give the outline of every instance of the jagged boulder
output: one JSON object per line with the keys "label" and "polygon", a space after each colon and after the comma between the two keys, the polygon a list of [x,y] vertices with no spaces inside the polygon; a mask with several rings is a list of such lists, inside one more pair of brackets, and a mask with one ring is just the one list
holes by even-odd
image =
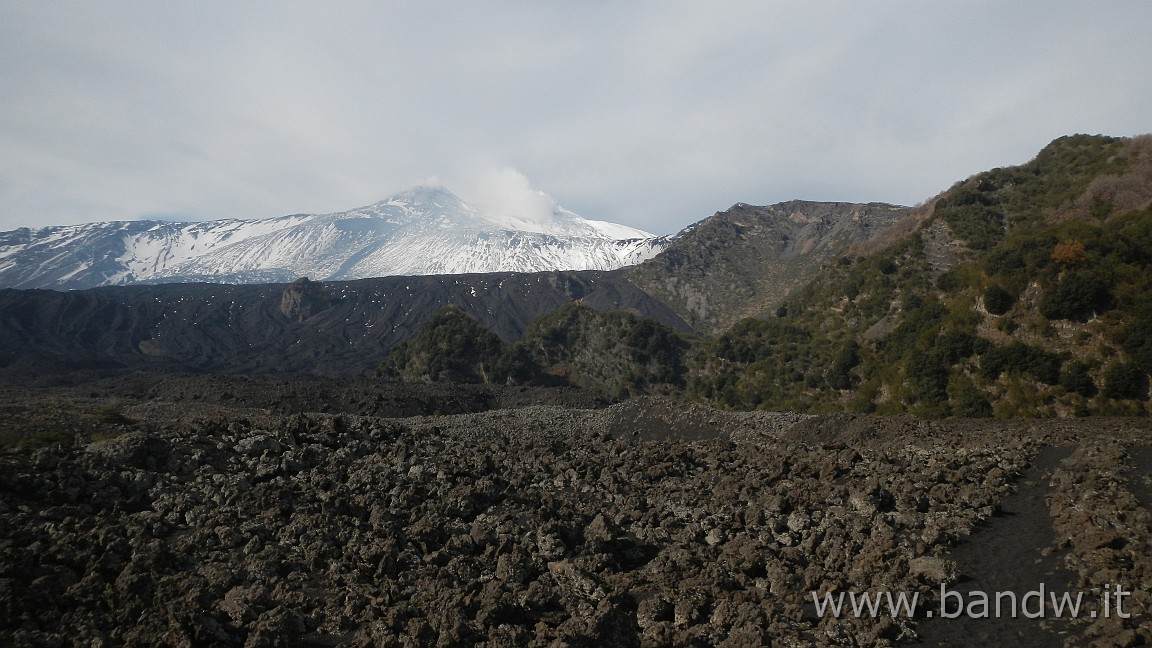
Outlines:
{"label": "jagged boulder", "polygon": [[85,448],[89,453],[103,457],[109,464],[133,468],[154,469],[165,466],[169,455],[169,442],[142,432],[132,431],[113,438],[92,442]]}
{"label": "jagged boulder", "polygon": [[280,307],[281,313],[294,322],[303,321],[324,310],[330,305],[321,282],[314,282],[305,277],[301,277],[289,285],[285,290],[282,297]]}

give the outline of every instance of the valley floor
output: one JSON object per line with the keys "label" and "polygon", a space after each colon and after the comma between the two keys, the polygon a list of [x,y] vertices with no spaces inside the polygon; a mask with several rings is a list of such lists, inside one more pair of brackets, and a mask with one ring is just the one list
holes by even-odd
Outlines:
{"label": "valley floor", "polygon": [[[1152,640],[1152,420],[1132,419],[922,421],[905,417],[722,412],[666,399],[634,399],[611,405],[578,390],[517,389],[177,375],[119,376],[0,388],[0,577],[0,645],[469,646],[1141,645]],[[852,597],[880,593],[918,597],[914,609],[853,614]],[[982,614],[980,594],[1016,593],[1017,619],[995,613],[995,597]],[[1078,619],[1054,609],[1052,595],[1083,593]],[[838,617],[828,607],[845,595]]]}

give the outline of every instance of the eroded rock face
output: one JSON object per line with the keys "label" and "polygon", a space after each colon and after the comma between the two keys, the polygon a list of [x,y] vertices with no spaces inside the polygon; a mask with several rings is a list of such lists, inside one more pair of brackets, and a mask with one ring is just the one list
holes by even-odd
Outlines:
{"label": "eroded rock face", "polygon": [[[943,581],[958,577],[948,551],[982,523],[995,524],[994,512],[1047,437],[984,425],[925,424],[908,419],[797,417],[767,413],[730,414],[647,400],[649,407],[674,408],[643,419],[696,420],[709,432],[689,441],[654,434],[649,442],[628,433],[638,402],[595,411],[543,406],[450,416],[397,419],[321,414],[278,415],[246,409],[200,419],[148,420],[144,408],[126,408],[139,430],[89,446],[0,454],[0,645],[313,645],[412,646],[887,645],[915,640],[917,621],[903,618],[818,618],[812,610],[811,593],[888,590],[934,595]],[[1132,551],[1113,559],[1098,552],[1119,542],[1074,536],[1089,582],[1121,560],[1149,562]],[[1092,628],[1100,638],[1138,632],[1139,625]],[[1093,524],[1057,507],[1055,518],[1077,529]],[[1111,454],[1075,454],[1107,463]]]}
{"label": "eroded rock face", "polygon": [[818,275],[819,269],[830,261],[861,246],[872,246],[892,241],[899,232],[919,218],[911,208],[876,203],[864,204],[794,201],[768,206],[737,205],[685,229],[661,255],[625,271],[634,283],[671,306],[692,328],[709,333],[721,332],[740,319],[774,311],[789,293]]}
{"label": "eroded rock face", "polygon": [[309,318],[327,308],[329,304],[322,283],[310,281],[307,277],[302,277],[293,282],[284,290],[280,305],[280,312],[294,322],[299,322]]}

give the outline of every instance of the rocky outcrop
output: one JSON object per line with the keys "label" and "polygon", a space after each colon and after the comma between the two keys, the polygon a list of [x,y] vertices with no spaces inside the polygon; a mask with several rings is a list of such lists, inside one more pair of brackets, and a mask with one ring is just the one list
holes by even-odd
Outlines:
{"label": "rocky outcrop", "polygon": [[293,282],[284,290],[280,305],[280,312],[293,322],[300,322],[315,315],[329,306],[328,300],[322,283],[310,281],[307,277],[302,277]]}
{"label": "rocky outcrop", "polygon": [[626,270],[631,280],[646,291],[671,305],[683,319],[701,332],[720,332],[741,318],[772,312],[790,292],[805,285],[827,264],[844,254],[854,254],[855,247],[889,241],[894,233],[917,219],[916,212],[909,208],[877,203],[864,204],[794,201],[768,206],[752,206],[741,203],[685,229],[661,255]]}

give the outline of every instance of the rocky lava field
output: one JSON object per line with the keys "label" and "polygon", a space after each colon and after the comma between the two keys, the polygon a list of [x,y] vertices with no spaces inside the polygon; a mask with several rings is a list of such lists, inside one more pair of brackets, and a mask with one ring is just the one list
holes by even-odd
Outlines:
{"label": "rocky lava field", "polygon": [[[9,445],[0,455],[0,644],[7,646],[879,646],[916,645],[1131,646],[1152,643],[1152,425],[1146,418],[1024,421],[956,420],[722,412],[671,400],[641,398],[610,405],[575,390],[440,387],[192,376],[125,376],[52,385],[0,385],[0,425]],[[936,618],[941,583],[958,592],[1036,589],[1086,593],[1080,618]],[[921,596],[915,615],[817,615],[811,593],[914,592]],[[1133,593],[1123,602],[1128,618],[1103,614],[1099,593],[1118,584]]]}

